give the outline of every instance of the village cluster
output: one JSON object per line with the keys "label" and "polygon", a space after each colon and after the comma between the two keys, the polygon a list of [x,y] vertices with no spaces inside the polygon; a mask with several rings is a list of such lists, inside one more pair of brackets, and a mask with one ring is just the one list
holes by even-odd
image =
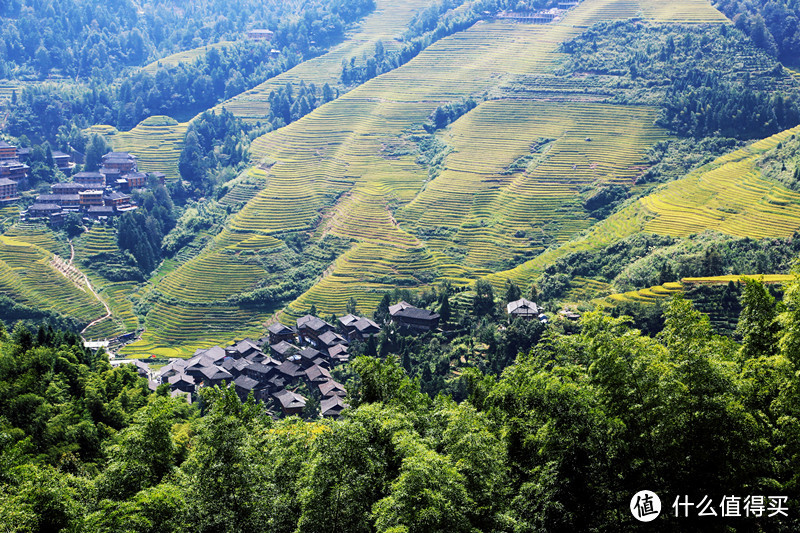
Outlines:
{"label": "village cluster", "polygon": [[52,225],[56,226],[63,222],[65,215],[70,212],[81,213],[85,216],[94,219],[101,219],[120,215],[137,208],[131,201],[130,192],[136,189],[147,188],[149,176],[164,185],[166,175],[159,172],[147,174],[138,171],[136,155],[123,152],[112,152],[102,156],[102,165],[98,171],[89,171],[79,172],[74,175],[71,182],[60,182],[52,185],[50,194],[39,195],[34,204],[30,206],[25,214],[28,219],[47,219]]}
{"label": "village cluster", "polygon": [[[133,361],[141,375],[148,378],[153,391],[162,385],[168,385],[173,396],[185,395],[189,402],[200,387],[232,385],[243,402],[251,393],[254,399],[271,407],[274,413],[281,413],[285,416],[298,415],[304,411],[308,399],[297,391],[301,384],[319,401],[321,416],[336,418],[347,405],[344,400],[347,390],[331,376],[331,369],[349,361],[351,343],[367,341],[381,332],[381,326],[369,318],[348,314],[339,318],[336,326],[318,317],[309,314],[297,319],[295,327],[276,322],[268,327],[268,336],[258,340],[244,339],[224,348],[219,346],[197,350],[190,359],[174,359],[154,373],[143,359]],[[437,313],[401,301],[389,307],[389,316],[393,327],[410,334],[438,330],[440,317]],[[547,317],[538,305],[524,298],[507,304],[508,320],[518,319],[547,321]]]}
{"label": "village cluster", "polygon": [[[62,225],[68,213],[73,212],[92,219],[103,219],[123,214],[137,208],[132,202],[130,194],[133,190],[147,188],[150,178],[164,185],[166,175],[160,172],[146,173],[138,171],[136,155],[124,152],[112,152],[102,156],[102,166],[96,171],[76,172],[69,181],[53,183],[49,194],[40,194],[29,208],[21,214],[28,220],[43,220],[54,226]],[[30,149],[17,147],[0,140],[0,203],[8,203],[20,200],[19,189],[25,187],[30,168],[25,162],[30,156]],[[70,155],[55,150],[52,155],[56,167],[67,175],[74,170],[74,164]]]}
{"label": "village cluster", "polygon": [[[258,340],[245,339],[224,348],[218,346],[197,351],[189,360],[176,359],[152,374],[145,361],[138,360],[134,362],[141,374],[150,378],[153,390],[161,385],[169,385],[172,395],[186,395],[190,401],[198,387],[232,384],[243,402],[251,393],[255,400],[269,405],[285,416],[300,414],[306,407],[307,398],[296,392],[301,383],[319,400],[321,416],[337,417],[345,407],[346,388],[332,378],[331,369],[349,361],[351,342],[365,341],[381,332],[381,327],[371,319],[351,314],[338,318],[336,326],[310,314],[297,319],[296,326],[290,327],[277,322],[268,327],[268,336]],[[412,332],[421,332],[439,329],[439,314],[401,302],[389,308],[391,321],[397,328]]]}

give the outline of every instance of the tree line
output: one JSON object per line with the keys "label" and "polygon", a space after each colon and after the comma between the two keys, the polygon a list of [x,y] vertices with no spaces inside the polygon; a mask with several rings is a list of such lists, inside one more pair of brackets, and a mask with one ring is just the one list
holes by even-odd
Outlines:
{"label": "tree line", "polygon": [[136,210],[123,214],[118,223],[117,234],[117,243],[121,251],[130,254],[144,279],[157,267],[163,257],[162,250],[163,239],[176,225],[176,217],[173,204],[169,193],[163,185],[157,185],[153,189],[135,194],[135,199],[138,206]]}
{"label": "tree line", "polygon": [[99,4],[85,0],[10,0],[0,3],[0,78],[45,78],[52,74],[68,78],[93,79],[114,79],[122,68],[141,66],[156,58],[220,41],[237,39],[252,26],[272,29],[278,48],[289,47],[302,55],[315,55],[342,38],[347,25],[365,16],[375,7],[374,0],[315,0],[302,5],[274,0],[264,2],[251,0],[231,4],[219,0],[178,2],[159,0],[147,0],[138,4],[125,0],[116,0]]}
{"label": "tree line", "polygon": [[578,37],[563,43],[562,50],[569,55],[569,61],[559,72],[565,75],[589,74],[600,81],[599,87],[587,87],[588,92],[597,92],[614,103],[656,105],[662,108],[657,124],[681,136],[694,138],[719,137],[748,140],[765,137],[800,124],[800,88],[797,83],[774,58],[752,44],[744,33],[727,25],[707,25],[692,27],[668,24],[651,25],[633,21],[618,21],[595,24]]}
{"label": "tree line", "polygon": [[790,66],[797,66],[800,55],[800,4],[793,0],[719,0],[714,2],[715,6],[729,18],[733,20],[735,26],[747,34],[756,45]]}
{"label": "tree line", "polygon": [[[108,124],[127,131],[149,116],[163,114],[182,118],[213,106],[289,69],[303,61],[322,53],[330,46],[343,39],[346,27],[374,10],[374,0],[321,0],[306,4],[296,10],[289,4],[278,2],[268,3],[274,10],[263,16],[264,26],[275,28],[272,42],[239,41],[220,48],[211,48],[196,60],[169,67],[158,66],[154,74],[143,70],[121,72],[119,65],[112,67],[105,60],[103,70],[95,69],[93,75],[82,84],[69,83],[26,86],[19,95],[15,93],[7,122],[7,131],[14,136],[26,135],[39,141],[52,140],[74,126],[82,129],[95,124]],[[223,25],[208,33],[220,38],[224,29]],[[248,3],[237,16],[246,21]],[[31,32],[38,39],[39,32]]]}

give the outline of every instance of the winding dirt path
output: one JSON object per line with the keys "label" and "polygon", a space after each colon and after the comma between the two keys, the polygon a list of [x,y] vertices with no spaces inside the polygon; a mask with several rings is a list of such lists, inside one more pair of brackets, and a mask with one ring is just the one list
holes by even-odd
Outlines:
{"label": "winding dirt path", "polygon": [[[83,278],[84,283],[95,297],[104,307],[106,311],[106,315],[89,323],[80,333],[82,335],[91,327],[103,321],[112,317],[112,311],[106,302],[102,299],[100,297],[90,282],[88,278],[84,273],[79,271],[79,273]],[[75,252],[72,240],[69,241],[71,255],[70,255],[68,266],[73,267]]]}

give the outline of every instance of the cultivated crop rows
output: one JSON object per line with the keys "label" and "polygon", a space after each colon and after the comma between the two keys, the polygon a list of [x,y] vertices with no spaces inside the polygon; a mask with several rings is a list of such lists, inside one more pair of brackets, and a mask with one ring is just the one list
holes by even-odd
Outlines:
{"label": "cultivated crop rows", "polygon": [[115,151],[133,152],[138,158],[138,167],[140,172],[164,172],[169,180],[179,178],[178,164],[179,156],[182,149],[185,135],[188,127],[188,123],[180,123],[166,116],[155,116],[144,120],[129,132],[118,132],[108,137]]}
{"label": "cultivated crop rows", "polygon": [[[532,100],[487,102],[439,135],[455,148],[439,177],[428,182],[428,169],[416,160],[419,156],[411,134],[422,134],[419,126],[438,105],[503,86],[517,77],[552,73],[559,43],[609,14],[621,19],[638,15],[642,4],[617,0],[586,0],[557,25],[528,25],[485,22],[437,42],[406,65],[363,84],[286,127],[257,139],[251,146],[254,162],[266,170],[266,184],[228,223],[225,229],[201,254],[175,270],[152,288],[160,297],[148,315],[144,339],[129,348],[130,354],[153,350],[186,352],[211,331],[245,333],[263,316],[224,302],[227,296],[250,290],[265,274],[246,252],[288,231],[305,231],[318,238],[327,233],[354,239],[354,246],[339,258],[316,285],[292,304],[281,318],[288,320],[315,304],[322,315],[344,311],[347,300],[354,296],[362,309],[372,310],[384,291],[396,286],[423,287],[447,277],[461,284],[488,273],[547,230],[562,241],[590,224],[576,192],[584,185],[633,181],[647,146],[665,136],[652,126],[654,110],[583,103],[550,103]],[[268,91],[291,80],[320,83],[338,78],[342,59],[357,49],[371,54],[375,40],[401,31],[418,4],[380,1],[379,9],[345,47],[300,66],[279,78],[224,105],[239,116],[255,121],[265,115]],[[504,174],[503,170],[517,159],[530,153],[530,146],[541,136],[557,139],[539,163],[527,172]],[[642,224],[643,209],[605,227],[607,241]],[[698,11],[697,22],[719,15],[708,5],[706,12]],[[676,0],[668,5],[697,5],[693,0]],[[386,20],[395,17],[396,31]]]}
{"label": "cultivated crop rows", "polygon": [[34,308],[50,310],[88,322],[105,314],[102,304],[87,290],[82,290],[66,277],[57,271],[51,264],[52,254],[37,246],[0,235],[0,282],[1,292],[8,295],[18,302]]}
{"label": "cultivated crop rows", "polygon": [[755,163],[758,153],[774,146],[779,142],[800,131],[799,127],[760,142],[738,153],[739,159],[734,155],[728,157],[725,163],[712,168],[695,172],[680,181],[668,185],[656,194],[643,198],[642,203],[655,217],[645,227],[648,231],[669,235],[684,236],[708,229],[712,229],[735,236],[770,237],[790,236],[800,228],[800,194],[786,189],[783,185],[763,178]]}
{"label": "cultivated crop rows", "polygon": [[631,291],[624,293],[612,294],[605,300],[612,304],[616,303],[632,301],[643,303],[654,304],[672,295],[682,292],[683,288],[682,284],[678,282],[671,282],[661,285],[635,291]]}
{"label": "cultivated crop rows", "polygon": [[30,243],[35,245],[54,254],[57,254],[65,258],[69,258],[70,253],[68,245],[62,241],[57,240],[50,229],[45,226],[39,224],[21,223],[17,223],[6,231],[4,235],[18,241]]}

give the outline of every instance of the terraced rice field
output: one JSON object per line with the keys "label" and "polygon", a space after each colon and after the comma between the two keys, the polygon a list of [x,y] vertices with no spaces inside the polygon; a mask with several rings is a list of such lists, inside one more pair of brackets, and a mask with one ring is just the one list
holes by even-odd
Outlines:
{"label": "terraced rice field", "polygon": [[609,283],[589,278],[577,277],[571,281],[566,300],[575,302],[578,301],[588,301],[605,296],[610,295],[613,291]]}
{"label": "terraced rice field", "polygon": [[[457,122],[442,138],[457,148],[448,159],[446,171],[429,183],[427,169],[416,161],[416,155],[393,147],[408,145],[408,136],[439,104],[490,90],[518,76],[551,73],[560,42],[579,33],[582,27],[604,18],[629,18],[648,10],[648,3],[619,0],[586,0],[559,24],[538,26],[480,22],[470,29],[439,41],[406,65],[362,85],[289,126],[260,138],[250,147],[256,161],[265,161],[265,187],[230,220],[225,230],[200,254],[152,287],[170,307],[157,303],[148,316],[145,339],[128,349],[131,354],[150,350],[183,353],[203,336],[251,331],[261,317],[224,303],[226,296],[251,289],[263,274],[244,252],[253,238],[258,246],[280,232],[305,230],[318,237],[327,233],[353,239],[355,245],[335,262],[318,284],[290,305],[283,317],[289,319],[314,304],[322,314],[343,311],[348,297],[355,297],[363,309],[374,307],[383,292],[399,283],[418,288],[446,277],[463,283],[490,272],[499,254],[502,260],[528,244],[525,237],[513,237],[520,228],[535,232],[557,218],[559,227],[550,229],[562,240],[588,227],[590,221],[575,211],[577,189],[586,184],[631,180],[645,148],[665,135],[651,126],[654,110],[583,103],[555,104],[533,101],[490,101]],[[319,84],[339,75],[341,56],[350,57],[355,46],[370,52],[377,38],[386,39],[387,17],[394,17],[398,33],[418,6],[414,3],[379,2],[379,11],[364,23],[358,40],[293,70],[273,82],[282,84],[292,77]],[[502,175],[503,167],[529,152],[531,144],[543,135],[558,139],[540,166],[520,174]],[[225,104],[226,109],[254,121],[263,115],[268,85]],[[720,19],[717,11],[694,0],[666,2],[697,22]],[[640,228],[645,213],[642,209],[606,227],[608,240],[632,227]],[[422,240],[426,230],[448,225],[456,231],[451,238]],[[668,18],[668,10],[650,10],[652,18]],[[462,259],[448,248],[464,249]],[[506,131],[496,131],[501,122]]]}
{"label": "terraced rice field", "polygon": [[42,224],[18,223],[7,230],[4,235],[16,240],[33,244],[51,253],[56,254],[68,259],[70,255],[68,244],[62,240],[58,240],[52,231],[46,226]]}
{"label": "terraced rice field", "polygon": [[[453,240],[468,248],[465,264],[472,267],[492,269],[519,254],[537,247],[528,235],[540,238],[544,232],[562,242],[592,224],[582,207],[580,191],[588,186],[611,183],[630,184],[641,171],[645,150],[654,143],[666,138],[663,131],[652,126],[657,114],[654,109],[589,103],[543,102],[520,100],[496,100],[484,103],[460,121],[442,139],[454,150],[446,159],[444,171],[398,214],[398,220],[406,226],[418,230],[433,230],[438,227],[452,227],[455,231]],[[555,139],[548,152],[524,172],[504,175],[503,170],[518,158],[529,152],[530,145],[539,137]],[[447,241],[429,245],[445,253]]]}
{"label": "terraced rice field", "polygon": [[762,154],[793,135],[800,133],[800,126],[778,134],[721,157],[684,178],[671,183],[590,228],[587,233],[514,268],[487,276],[493,285],[501,289],[509,278],[519,283],[530,283],[544,268],[559,258],[580,250],[596,250],[638,232],[644,231],[666,235],[685,236],[711,229],[734,236],[755,238],[789,236],[800,227],[800,196],[777,183],[763,178],[755,165],[755,160]]}
{"label": "terraced rice field", "polygon": [[114,282],[95,274],[92,270],[92,264],[99,255],[120,253],[116,243],[116,230],[111,226],[95,224],[89,230],[74,240],[75,256],[75,261],[87,275],[94,288],[111,309],[113,316],[87,329],[83,336],[88,339],[105,339],[136,330],[139,326],[139,321],[133,310],[133,303],[130,297],[138,289],[139,284],[132,282]]}
{"label": "terraced rice field", "polygon": [[121,133],[111,126],[97,126],[90,128],[90,132],[97,133],[105,136],[115,151],[131,152],[137,156],[139,170],[143,172],[164,172],[169,180],[179,179],[178,163],[184,140],[189,123],[179,123],[170,117],[162,116],[154,116],[146,119],[130,131]]}
{"label": "terraced rice field", "polygon": [[642,204],[654,217],[644,228],[648,231],[667,235],[684,236],[710,229],[738,237],[783,237],[791,235],[800,228],[800,194],[789,190],[780,184],[763,178],[755,163],[759,155],[800,131],[798,126],[731,154],[723,160],[691,174],[678,182],[671,183],[658,192],[643,199]]}
{"label": "terraced rice field", "polygon": [[613,305],[622,302],[632,301],[653,304],[668,297],[684,291],[687,286],[700,284],[705,285],[725,285],[731,282],[740,282],[746,277],[760,280],[767,284],[785,284],[797,278],[793,275],[771,274],[765,275],[752,275],[748,276],[734,275],[717,276],[694,278],[684,278],[679,282],[672,282],[661,285],[635,291],[613,294],[604,299],[601,304],[605,303]]}
{"label": "terraced rice field", "polygon": [[365,53],[368,57],[374,53],[376,41],[382,41],[386,50],[393,50],[401,45],[396,39],[401,36],[416,13],[429,5],[432,0],[407,0],[400,2],[389,0],[376,0],[376,10],[354,28],[346,40],[324,55],[301,64],[291,70],[221,104],[218,108],[224,107],[239,117],[251,121],[262,120],[269,112],[268,99],[270,92],[284,86],[287,83],[299,84],[301,80],[321,87],[327,82],[333,87],[339,84],[341,72],[341,62],[355,56],[360,59]]}
{"label": "terraced rice field", "polygon": [[793,275],[777,274],[760,274],[745,276],[735,275],[704,277],[688,277],[681,280],[683,284],[726,284],[730,282],[739,282],[745,277],[759,280],[766,284],[782,284],[787,283],[797,278]]}
{"label": "terraced rice field", "polygon": [[631,301],[642,303],[654,304],[659,301],[683,291],[683,285],[679,282],[671,282],[661,285],[635,291],[630,291],[625,293],[611,294],[605,301],[612,304]]}
{"label": "terraced rice field", "polygon": [[104,315],[105,310],[101,303],[85,288],[81,288],[56,270],[52,263],[53,254],[35,245],[5,236],[0,236],[0,292],[25,305],[40,309],[45,309],[66,315],[87,323]]}
{"label": "terraced rice field", "polygon": [[96,224],[88,231],[81,235],[74,243],[77,261],[88,261],[93,256],[103,254],[112,254],[120,251],[116,244],[116,230],[111,226]]}
{"label": "terraced rice field", "polygon": [[12,97],[12,93],[16,90],[19,95],[21,90],[21,86],[16,81],[10,80],[0,80],[0,101],[6,100],[10,101]]}
{"label": "terraced rice field", "polygon": [[221,49],[232,45],[233,41],[223,41],[218,43],[215,43],[192,49],[176,53],[157,60],[145,66],[142,70],[152,75],[156,73],[159,68],[168,68],[176,66],[182,63],[190,63],[205,55],[210,49]]}

